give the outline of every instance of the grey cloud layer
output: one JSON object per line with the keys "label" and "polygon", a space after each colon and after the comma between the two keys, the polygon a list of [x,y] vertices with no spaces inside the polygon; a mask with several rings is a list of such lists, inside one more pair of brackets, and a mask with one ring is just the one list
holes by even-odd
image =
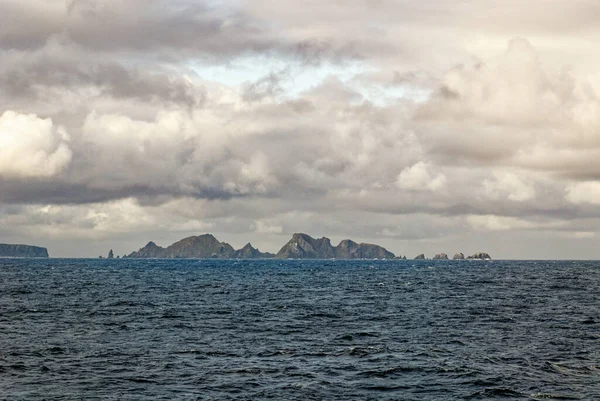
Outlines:
{"label": "grey cloud layer", "polygon": [[[204,2],[198,1],[5,1],[0,8],[0,204],[3,210],[1,239],[42,235],[60,243],[61,236],[99,238],[117,235],[130,239],[145,231],[175,233],[209,230],[227,233],[251,233],[268,250],[290,231],[302,230],[329,235],[351,235],[368,240],[456,243],[474,233],[551,233],[555,238],[588,239],[597,231],[600,167],[600,75],[589,72],[589,61],[581,62],[588,46],[576,36],[582,32],[593,38],[600,33],[588,16],[597,6],[587,1],[529,2],[526,13],[517,13],[517,3],[509,0],[502,12],[490,13],[492,2],[409,2],[399,1],[267,2]],[[275,67],[241,84],[208,79],[215,66],[236,75],[247,73],[238,61],[258,65],[269,60]],[[559,37],[572,46],[572,65],[556,58],[562,47],[548,41]],[[476,17],[488,18],[490,29],[482,31]],[[316,78],[308,86],[302,82],[302,73]],[[560,15],[570,15],[568,21],[557,22]]]}

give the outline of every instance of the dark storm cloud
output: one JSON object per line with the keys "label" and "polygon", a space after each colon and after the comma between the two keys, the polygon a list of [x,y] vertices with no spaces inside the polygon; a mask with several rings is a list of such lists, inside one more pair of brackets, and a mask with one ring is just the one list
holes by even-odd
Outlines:
{"label": "dark storm cloud", "polygon": [[22,2],[9,1],[0,5],[0,14],[4,15],[0,29],[0,48],[26,50],[42,48],[50,39],[61,38],[88,51],[166,61],[199,58],[206,62],[218,62],[244,55],[259,54],[263,55],[280,54],[300,59],[311,64],[319,63],[324,58],[339,59],[357,56],[350,44],[334,45],[326,39],[302,39],[296,40],[279,35],[272,27],[270,22],[249,14],[227,2],[217,6],[202,2],[187,1],[139,0],[124,1],[120,0],[101,1],[97,0],[82,0],[66,2],[55,1],[42,4],[30,0]]}
{"label": "dark storm cloud", "polygon": [[13,97],[35,98],[39,91],[46,90],[53,88],[62,90],[75,91],[84,90],[91,87],[98,90],[100,95],[120,99],[134,98],[143,101],[154,101],[175,103],[189,107],[197,107],[202,105],[205,95],[205,89],[196,85],[174,73],[170,75],[164,72],[155,72],[138,68],[127,68],[115,62],[96,63],[83,61],[77,62],[75,53],[67,60],[58,60],[48,56],[36,58],[29,63],[25,62],[14,63],[12,68],[3,70],[0,76],[0,88],[4,89],[6,94]]}
{"label": "dark storm cloud", "polygon": [[[43,46],[52,35],[62,35],[74,43],[86,48],[102,51],[139,51],[144,52],[163,49],[174,52],[186,49],[214,54],[251,50],[264,50],[270,46],[270,42],[261,40],[258,36],[264,31],[251,19],[238,12],[213,9],[202,3],[182,1],[167,2],[155,0],[147,1],[143,0],[123,1],[116,0],[104,1],[80,1],[62,2],[56,1],[43,4],[31,1],[15,2],[4,2],[1,8],[5,23],[0,30],[0,46],[20,49],[28,49]],[[31,29],[24,29],[24,21]]]}
{"label": "dark storm cloud", "polygon": [[134,185],[115,188],[100,188],[84,184],[77,184],[60,181],[37,180],[19,181],[9,180],[0,178],[0,186],[4,189],[0,193],[0,202],[10,205],[31,204],[51,204],[55,205],[96,203],[129,198],[139,198],[144,205],[156,204],[150,199],[159,199],[158,205],[176,197],[188,196],[200,199],[217,200],[226,200],[236,196],[244,197],[244,194],[233,194],[225,191],[221,188],[211,187],[183,190],[171,187],[154,187],[141,185]]}

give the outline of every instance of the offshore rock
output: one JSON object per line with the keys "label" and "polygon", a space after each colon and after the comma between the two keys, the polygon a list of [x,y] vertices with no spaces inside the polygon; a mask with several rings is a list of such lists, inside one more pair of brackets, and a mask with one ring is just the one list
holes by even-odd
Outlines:
{"label": "offshore rock", "polygon": [[461,260],[465,259],[465,257],[463,253],[458,253],[453,256],[454,261],[455,260]]}
{"label": "offshore rock", "polygon": [[435,260],[448,260],[448,257],[446,253],[439,253],[441,254],[437,254],[432,258]]}
{"label": "offshore rock", "polygon": [[468,257],[467,258],[467,259],[486,260],[491,260],[491,259],[490,255],[484,252],[478,252]]}
{"label": "offshore rock", "polygon": [[18,244],[0,244],[0,257],[8,257],[31,258],[48,258],[49,256],[47,248],[35,246],[26,245]]}
{"label": "offshore rock", "polygon": [[295,258],[300,259],[329,259],[333,258],[340,259],[392,259],[396,256],[379,245],[358,243],[348,239],[341,241],[338,246],[332,246],[330,239],[326,237],[315,239],[306,234],[300,233],[295,233],[290,241],[282,247],[275,257],[281,259]]}
{"label": "offshore rock", "polygon": [[423,254],[419,254],[421,255],[418,255],[413,259],[418,260],[425,260],[425,255]]}
{"label": "offshore rock", "polygon": [[112,249],[111,248],[107,256],[107,259],[112,259],[114,258],[114,254]]}

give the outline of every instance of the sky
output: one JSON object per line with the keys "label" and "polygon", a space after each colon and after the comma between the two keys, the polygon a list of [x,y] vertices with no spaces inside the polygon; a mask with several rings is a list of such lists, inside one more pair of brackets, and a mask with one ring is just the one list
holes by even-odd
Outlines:
{"label": "sky", "polygon": [[379,244],[400,256],[486,252],[498,259],[600,259],[600,76],[597,44],[600,40],[600,3],[596,0],[462,0],[327,0],[219,0],[3,0],[0,4],[0,242],[45,245],[54,257],[79,257],[131,253],[151,240],[164,247],[186,236],[209,233],[239,249],[249,241],[263,251],[276,252],[296,231],[331,238],[334,245],[344,238]]}

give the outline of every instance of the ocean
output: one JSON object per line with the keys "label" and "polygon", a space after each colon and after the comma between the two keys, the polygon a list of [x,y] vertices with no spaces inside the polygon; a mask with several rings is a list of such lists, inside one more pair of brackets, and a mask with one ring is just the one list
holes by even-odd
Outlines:
{"label": "ocean", "polygon": [[13,400],[456,400],[600,399],[600,262],[570,261],[454,261],[168,260],[0,259],[0,399]]}

